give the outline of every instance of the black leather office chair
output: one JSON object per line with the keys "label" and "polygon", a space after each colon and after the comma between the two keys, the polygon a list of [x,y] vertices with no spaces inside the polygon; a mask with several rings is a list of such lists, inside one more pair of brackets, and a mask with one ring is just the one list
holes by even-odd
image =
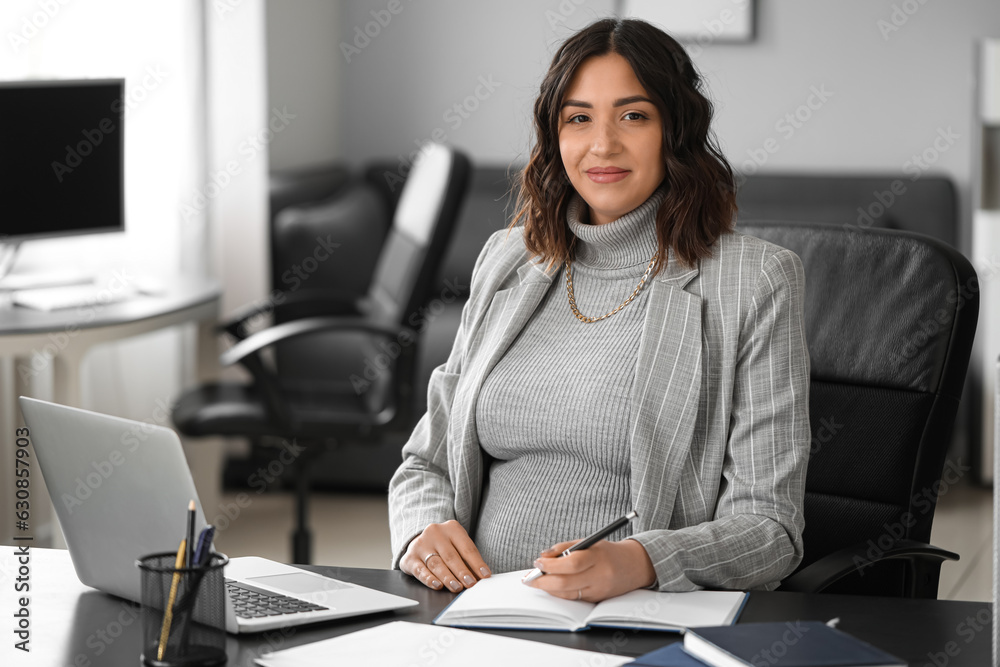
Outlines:
{"label": "black leather office chair", "polygon": [[[175,404],[172,416],[178,431],[188,436],[220,435],[293,440],[304,449],[290,466],[296,478],[296,528],[293,538],[293,560],[298,563],[310,563],[311,537],[307,524],[308,468],[322,448],[342,439],[413,427],[413,371],[419,332],[412,329],[410,318],[427,300],[437,266],[450,238],[468,182],[470,162],[462,153],[438,144],[428,144],[410,169],[366,297],[359,300],[345,300],[343,291],[299,289],[282,295],[282,308],[321,315],[289,319],[247,336],[246,324],[262,311],[254,306],[220,327],[238,341],[220,357],[222,365],[241,364],[253,375],[253,384],[213,383],[185,392]],[[359,346],[340,351],[346,356],[371,360],[377,371],[364,376],[332,378],[325,382],[305,381],[299,374],[284,374],[262,353],[266,350],[342,332],[363,332]],[[281,364],[280,350],[273,358]]]}
{"label": "black leather office chair", "polygon": [[[745,223],[740,230],[792,250],[801,258],[805,270],[807,339],[811,360],[810,414],[813,439],[805,494],[805,558],[797,571],[783,582],[781,590],[936,598],[941,563],[958,555],[929,545],[934,510],[975,333],[979,306],[977,274],[968,260],[949,245],[921,234],[883,229],[864,230],[819,224]],[[954,466],[948,468],[943,485],[957,482]]]}

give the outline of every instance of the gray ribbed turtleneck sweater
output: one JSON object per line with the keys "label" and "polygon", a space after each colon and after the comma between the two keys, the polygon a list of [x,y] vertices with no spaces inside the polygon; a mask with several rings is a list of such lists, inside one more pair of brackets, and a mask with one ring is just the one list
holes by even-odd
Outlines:
{"label": "gray ribbed turtleneck sweater", "polygon": [[[585,537],[630,511],[630,398],[649,282],[630,304],[607,319],[587,324],[576,319],[569,306],[564,273],[559,274],[528,323],[485,380],[477,405],[476,422],[481,447],[492,457],[474,541],[494,573],[529,568],[539,552],[555,543]],[[659,188],[647,201],[623,217],[603,225],[586,225],[587,209],[582,199],[575,195],[567,214],[568,226],[577,239],[572,272],[575,300],[581,313],[594,318],[616,308],[634,289],[656,249],[655,214],[666,193]],[[619,540],[632,533],[627,525],[608,539]]]}

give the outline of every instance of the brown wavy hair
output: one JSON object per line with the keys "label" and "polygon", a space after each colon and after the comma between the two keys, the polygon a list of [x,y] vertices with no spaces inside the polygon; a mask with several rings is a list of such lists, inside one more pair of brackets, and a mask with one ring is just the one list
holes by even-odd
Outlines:
{"label": "brown wavy hair", "polygon": [[703,81],[682,46],[663,31],[641,20],[608,18],[594,22],[567,40],[556,52],[534,105],[535,144],[517,187],[516,213],[509,229],[522,224],[525,245],[532,254],[548,261],[546,268],[573,259],[575,240],[566,223],[566,212],[574,189],[562,164],[558,136],[559,112],[564,95],[578,67],[588,57],[617,53],[626,59],[659,111],[663,120],[663,158],[666,168],[666,196],[656,215],[659,254],[655,270],[657,275],[665,265],[670,247],[683,265],[693,266],[699,258],[709,256],[715,239],[732,229],[737,208],[735,176],[709,128],[714,108],[703,92]]}

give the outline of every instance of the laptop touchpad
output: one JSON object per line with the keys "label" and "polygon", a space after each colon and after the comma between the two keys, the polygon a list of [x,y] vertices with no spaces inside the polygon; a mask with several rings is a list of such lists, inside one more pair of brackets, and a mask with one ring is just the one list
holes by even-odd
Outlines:
{"label": "laptop touchpad", "polygon": [[289,574],[272,575],[257,577],[247,577],[245,580],[262,584],[294,594],[305,594],[350,588],[350,586],[336,580],[325,577],[303,573],[287,573]]}

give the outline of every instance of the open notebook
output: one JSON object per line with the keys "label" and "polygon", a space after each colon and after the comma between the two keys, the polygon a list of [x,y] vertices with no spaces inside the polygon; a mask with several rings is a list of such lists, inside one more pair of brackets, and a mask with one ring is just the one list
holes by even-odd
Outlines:
{"label": "open notebook", "polygon": [[576,631],[593,626],[680,631],[688,627],[728,625],[735,621],[746,599],[746,593],[737,591],[700,591],[677,593],[663,593],[641,589],[595,604],[586,601],[564,600],[520,583],[527,570],[496,575],[480,581],[457,597],[433,622],[439,626]]}

